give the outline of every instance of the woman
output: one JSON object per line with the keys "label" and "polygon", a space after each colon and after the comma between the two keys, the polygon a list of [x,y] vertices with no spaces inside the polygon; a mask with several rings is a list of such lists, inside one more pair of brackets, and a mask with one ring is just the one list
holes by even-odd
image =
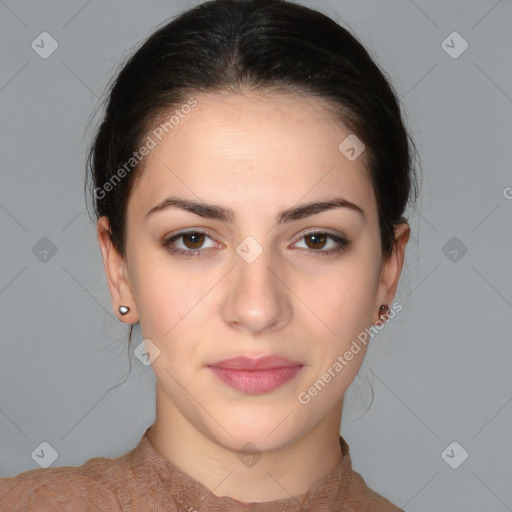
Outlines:
{"label": "woman", "polygon": [[92,144],[88,160],[97,222],[97,233],[114,309],[122,322],[140,325],[145,342],[134,350],[153,368],[157,379],[157,417],[136,448],[117,459],[93,458],[79,467],[36,469],[0,481],[1,510],[219,510],[399,511],[390,501],[371,490],[352,468],[347,442],[339,435],[344,394],[357,373],[367,348],[369,329],[381,329],[402,305],[393,304],[410,230],[403,214],[413,192],[411,145],[393,89],[360,43],[338,24],[314,10],[280,0],[213,0],[190,10],[155,32],[125,64],[110,90],[103,121]]}

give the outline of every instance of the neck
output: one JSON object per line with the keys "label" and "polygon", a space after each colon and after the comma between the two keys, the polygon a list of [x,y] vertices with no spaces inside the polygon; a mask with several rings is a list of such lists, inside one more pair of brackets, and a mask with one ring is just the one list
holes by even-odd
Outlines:
{"label": "neck", "polygon": [[157,384],[157,417],[155,423],[148,431],[148,438],[156,449],[168,460],[195,480],[209,489],[217,496],[226,496],[245,503],[270,501],[299,496],[305,493],[340,463],[342,456],[339,440],[339,432],[342,404],[332,410],[316,427],[297,439],[283,447],[262,453],[255,464],[250,454],[244,455],[242,464],[238,453],[222,445],[193,426],[168,399],[161,388]]}

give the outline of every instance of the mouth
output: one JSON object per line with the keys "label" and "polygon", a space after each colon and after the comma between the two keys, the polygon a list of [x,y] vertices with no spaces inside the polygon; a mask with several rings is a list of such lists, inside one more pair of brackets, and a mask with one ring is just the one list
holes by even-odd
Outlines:
{"label": "mouth", "polygon": [[243,356],[236,357],[216,362],[206,366],[211,370],[227,385],[237,390],[251,394],[259,394],[269,392],[283,385],[297,376],[304,365],[299,362],[276,356],[266,356],[255,358]]}

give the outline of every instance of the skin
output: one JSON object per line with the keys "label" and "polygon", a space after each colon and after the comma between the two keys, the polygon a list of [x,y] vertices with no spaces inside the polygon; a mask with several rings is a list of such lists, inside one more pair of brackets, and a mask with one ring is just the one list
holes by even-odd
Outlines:
{"label": "skin", "polygon": [[[131,324],[139,321],[144,339],[149,339],[161,352],[152,364],[156,377],[157,419],[149,431],[149,439],[161,454],[218,496],[229,496],[242,502],[269,501],[303,494],[341,461],[339,434],[344,394],[359,369],[365,354],[365,346],[306,406],[297,401],[298,393],[308,390],[365,329],[378,322],[379,305],[393,303],[410,230],[406,223],[395,226],[396,245],[390,258],[382,259],[376,199],[365,167],[364,154],[351,162],[337,148],[350,132],[330,117],[321,99],[247,91],[243,93],[203,93],[194,95],[199,104],[161,141],[144,161],[144,169],[131,195],[127,207],[126,258],[121,257],[109,240],[107,219],[99,218],[97,232],[114,308],[120,320]],[[255,356],[273,354],[301,362],[304,366],[295,378],[275,390],[258,395],[240,392],[226,385],[205,365],[237,355]],[[170,207],[145,217],[150,209],[170,195],[231,208],[236,216],[232,224]],[[362,207],[364,216],[348,208],[335,208],[281,225],[276,223],[277,212],[299,205],[327,199],[338,195]],[[189,227],[208,232],[204,239],[177,238],[173,245],[184,250],[204,249],[203,254],[190,258],[171,253],[163,243],[174,234]],[[321,253],[339,246],[329,238],[316,240],[303,236],[312,229],[347,237],[349,244],[344,251],[326,255]],[[235,251],[247,236],[253,237],[264,251],[250,264]],[[251,467],[247,467],[236,454],[250,441],[263,456]],[[120,304],[131,307],[127,316],[118,315]]]}

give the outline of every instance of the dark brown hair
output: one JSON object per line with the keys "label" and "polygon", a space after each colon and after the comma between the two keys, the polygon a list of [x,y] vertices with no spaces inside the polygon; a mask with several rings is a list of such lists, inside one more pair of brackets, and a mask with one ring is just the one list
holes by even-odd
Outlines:
{"label": "dark brown hair", "polygon": [[151,129],[161,119],[199,92],[224,90],[236,92],[243,88],[266,91],[278,91],[323,98],[338,120],[364,143],[367,169],[377,200],[383,256],[389,256],[395,242],[393,225],[406,221],[403,215],[408,202],[417,198],[417,178],[413,168],[414,144],[405,127],[396,93],[368,52],[349,31],[328,17],[307,7],[284,0],[211,0],[183,13],[154,32],[128,59],[107,91],[105,114],[89,150],[87,166],[96,218],[106,216],[109,222],[113,244],[125,256],[125,222],[127,201],[142,165],[133,165],[131,172],[126,166]]}

